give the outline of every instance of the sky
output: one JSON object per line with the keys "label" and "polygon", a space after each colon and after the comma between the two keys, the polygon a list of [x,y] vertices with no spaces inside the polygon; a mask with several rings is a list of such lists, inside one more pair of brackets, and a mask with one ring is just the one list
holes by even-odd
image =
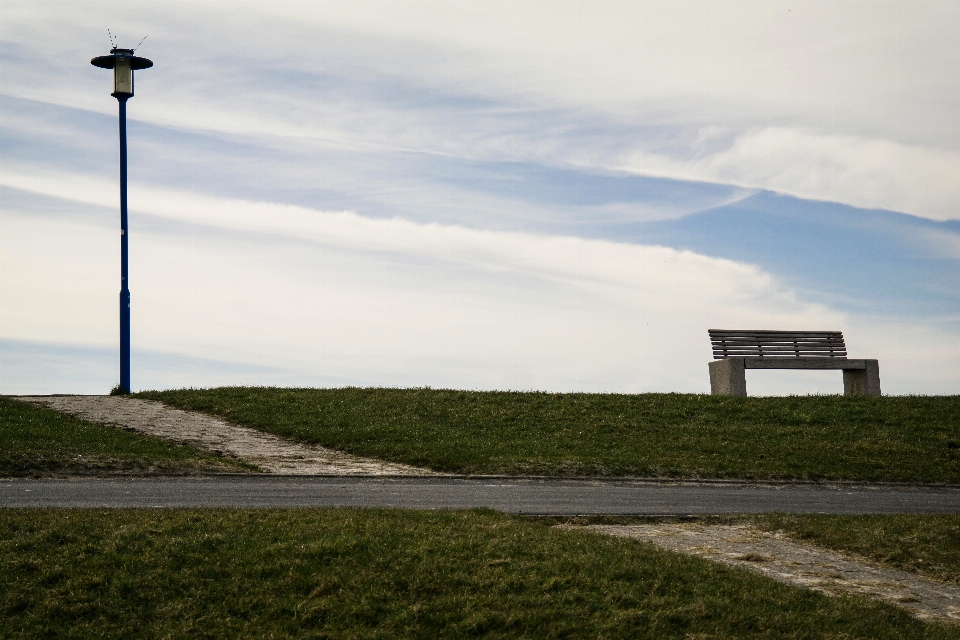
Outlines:
{"label": "sky", "polygon": [[[850,358],[878,358],[884,394],[960,394],[960,39],[960,2],[687,1],[176,2],[4,1],[0,7],[0,393],[105,393],[119,381],[119,221],[117,111],[109,73],[88,63],[109,50],[108,27],[121,45],[153,60],[155,67],[136,72],[136,95],[128,102],[132,385],[134,390],[227,385],[370,386],[608,392],[709,392],[710,328],[844,331]],[[761,371],[746,374],[750,395],[842,393],[840,371]]]}

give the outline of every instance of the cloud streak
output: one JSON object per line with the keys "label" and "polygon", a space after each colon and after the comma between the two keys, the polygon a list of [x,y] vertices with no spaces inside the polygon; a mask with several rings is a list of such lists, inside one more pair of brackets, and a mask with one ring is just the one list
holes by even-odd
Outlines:
{"label": "cloud streak", "polygon": [[[951,34],[960,26],[960,16],[937,3],[907,3],[868,11],[862,3],[739,5],[720,3],[628,3],[590,10],[568,2],[547,13],[540,3],[430,5],[334,2],[305,4],[246,4],[224,21],[219,3],[193,3],[187,15],[180,4],[151,7],[141,20],[123,27],[136,32],[155,26],[157,67],[142,78],[151,100],[137,104],[135,117],[163,126],[191,128],[287,148],[334,148],[372,153],[413,153],[487,161],[533,162],[588,171],[620,171],[736,185],[865,207],[880,207],[941,220],[960,217],[960,119],[954,107],[960,97],[960,70]],[[26,44],[38,28],[64,29],[68,17],[77,36],[107,14],[107,5],[64,13],[42,5],[10,11],[6,33],[5,91],[11,95],[107,111],[105,102],[93,100],[96,75],[65,72],[55,87],[33,82],[67,52],[29,52]],[[212,33],[196,43],[189,24],[217,14]]]}
{"label": "cloud streak", "polygon": [[[326,212],[288,205],[222,199],[139,187],[133,206],[135,259],[130,273],[138,348],[282,370],[305,385],[332,379],[358,380],[366,384],[637,391],[706,390],[707,330],[710,326],[774,326],[785,329],[819,327],[853,329],[853,341],[880,331],[875,324],[802,300],[758,267],[664,247],[515,232],[497,232],[395,219],[370,219],[351,212]],[[46,265],[27,265],[34,252],[4,246],[4,273],[33,274],[3,283],[4,315],[0,318],[6,339],[76,343],[110,342],[116,296],[109,286],[115,239],[111,232],[62,218],[41,223],[6,210],[3,235],[27,246],[41,238],[58,237],[63,257]],[[870,353],[898,366],[884,381],[892,391],[953,381],[932,382],[928,370],[912,365],[908,341]],[[19,188],[56,195],[63,177],[4,176]],[[835,391],[832,378],[787,380],[801,390]],[[88,204],[100,204],[103,184],[69,185]],[[756,393],[785,384],[778,379],[754,381]],[[70,258],[82,254],[86,273],[73,273]],[[960,357],[951,352],[936,356],[944,366]],[[74,289],[74,278],[105,284]]]}
{"label": "cloud streak", "polygon": [[749,188],[760,188],[803,198],[843,203],[862,208],[875,209],[880,208],[915,214],[937,220],[960,220],[960,154],[911,146],[888,141],[849,136],[825,135],[784,128],[768,128],[742,134],[721,150],[697,152],[692,159],[677,159],[640,152],[628,158],[622,166],[627,172],[683,179],[706,180]]}

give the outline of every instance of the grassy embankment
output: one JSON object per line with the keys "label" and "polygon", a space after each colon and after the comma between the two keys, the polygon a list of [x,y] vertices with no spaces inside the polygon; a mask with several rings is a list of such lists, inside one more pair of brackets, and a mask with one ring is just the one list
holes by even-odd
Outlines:
{"label": "grassy embankment", "polygon": [[960,483],[960,396],[903,397],[811,396],[740,398],[685,394],[559,394],[528,392],[475,392],[423,389],[328,389],[222,388],[203,390],[176,390],[135,394],[175,406],[214,414],[236,423],[357,454],[457,473],[698,477],[761,479],[820,479]]}
{"label": "grassy embankment", "polygon": [[173,444],[156,438],[84,421],[47,408],[0,396],[0,477],[67,475],[101,475],[192,474],[229,471],[234,472],[249,470],[253,468],[228,459],[207,454],[191,447]]}
{"label": "grassy embankment", "polygon": [[960,638],[960,627],[920,622],[893,607],[852,597],[829,597],[695,558],[661,551],[648,544],[584,532],[553,529],[547,523],[487,512],[419,512],[376,510],[318,509],[310,510],[9,510],[0,519],[0,637],[276,637],[433,638],[442,637],[773,638]]}

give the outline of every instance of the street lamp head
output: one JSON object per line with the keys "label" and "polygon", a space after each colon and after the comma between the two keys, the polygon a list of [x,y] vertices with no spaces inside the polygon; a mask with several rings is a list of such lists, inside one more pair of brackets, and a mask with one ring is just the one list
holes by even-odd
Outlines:
{"label": "street lamp head", "polygon": [[110,94],[120,100],[126,100],[134,95],[133,70],[145,69],[153,66],[153,62],[148,59],[134,55],[134,50],[113,47],[108,55],[95,57],[91,60],[91,64],[97,67],[114,70],[114,91]]}

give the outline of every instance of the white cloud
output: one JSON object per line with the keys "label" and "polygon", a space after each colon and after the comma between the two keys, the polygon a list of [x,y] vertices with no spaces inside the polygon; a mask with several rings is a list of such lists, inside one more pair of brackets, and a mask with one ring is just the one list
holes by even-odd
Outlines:
{"label": "white cloud", "polygon": [[730,145],[718,151],[698,153],[690,160],[679,159],[640,152],[625,160],[622,168],[634,173],[688,179],[703,179],[745,187],[762,188],[803,198],[840,202],[863,208],[881,208],[920,215],[937,220],[960,220],[960,154],[853,136],[824,135],[784,128],[768,128],[739,135]]}
{"label": "white cloud", "polygon": [[[918,365],[934,354],[909,351],[913,343],[894,345],[869,323],[799,299],[774,278],[753,266],[668,248],[533,234],[494,232],[263,203],[225,200],[136,186],[131,240],[134,337],[137,347],[294,371],[303,385],[325,378],[356,379],[370,384],[629,391],[707,390],[708,327],[843,328],[861,356],[883,359],[887,391],[955,390],[957,376]],[[116,234],[63,219],[38,221],[9,209],[3,212],[2,337],[10,339],[110,344],[116,327]],[[752,392],[838,391],[840,374],[831,378],[756,379]],[[56,196],[62,179],[3,176],[8,185]],[[88,203],[100,204],[104,186],[93,181],[70,188]],[[939,361],[947,367],[960,363],[960,353],[940,353]],[[38,251],[39,243],[57,237],[59,252]],[[935,329],[927,329],[932,345],[945,337]]]}
{"label": "white cloud", "polygon": [[[125,33],[151,33],[148,50],[159,64],[142,76],[151,96],[135,105],[134,116],[158,123],[255,138],[267,146],[299,145],[423,153],[494,160],[523,160],[600,169],[626,165],[637,172],[735,184],[855,205],[886,208],[940,220],[960,217],[960,190],[956,178],[960,155],[960,46],[953,35],[960,29],[960,14],[952,2],[805,2],[636,2],[461,2],[171,3],[139,5],[136,18],[111,3],[6,3],[2,30],[5,41],[23,46],[23,57],[4,61],[4,92],[58,103],[111,112],[101,71],[62,66],[63,58],[82,57],[110,19]],[[707,148],[689,142],[708,127],[726,130],[725,139]],[[33,52],[36,41],[50,42],[49,33],[58,33],[49,51]],[[673,133],[652,138],[656,126]],[[470,100],[486,101],[484,106],[458,104]],[[337,89],[324,89],[333,78]]]}

